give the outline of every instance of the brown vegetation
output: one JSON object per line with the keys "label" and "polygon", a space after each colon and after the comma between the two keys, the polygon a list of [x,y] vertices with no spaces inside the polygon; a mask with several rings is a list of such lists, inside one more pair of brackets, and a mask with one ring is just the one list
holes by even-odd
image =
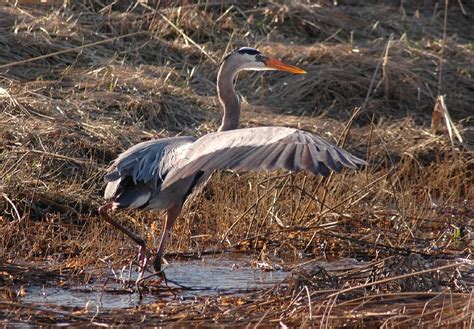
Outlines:
{"label": "brown vegetation", "polygon": [[[0,8],[0,197],[0,292],[4,297],[0,303],[0,316],[42,324],[61,322],[136,324],[140,323],[263,324],[279,325],[364,326],[469,325],[473,318],[473,265],[466,259],[472,252],[474,210],[472,105],[474,101],[472,16],[474,7],[466,1],[451,1],[446,14],[443,1],[388,2],[365,1],[363,6],[347,0],[334,7],[331,1],[308,1],[252,3],[169,1],[154,8],[142,3],[87,1],[75,1],[63,6],[5,5]],[[292,273],[285,282],[272,288],[234,296],[204,297],[184,303],[173,299],[121,310],[76,310],[21,302],[21,285],[98,280],[105,271],[102,259],[109,256],[115,266],[126,264],[137,254],[136,246],[97,218],[97,208],[102,202],[104,170],[117,154],[141,140],[180,134],[201,135],[218,128],[221,112],[214,85],[218,64],[226,51],[244,45],[256,46],[264,52],[306,69],[305,77],[273,72],[242,74],[237,86],[245,98],[242,126],[277,125],[300,127],[337,141],[371,163],[363,172],[348,172],[325,179],[297,174],[220,172],[214,175],[208,187],[188,203],[170,241],[168,260],[208,250],[255,252],[254,258],[271,265],[277,263]],[[429,128],[437,95],[446,95],[446,105],[465,142],[452,144],[445,133],[434,134]],[[117,216],[153,244],[161,226],[157,213],[127,212]],[[347,258],[361,262],[341,268],[331,268],[331,262]],[[325,266],[300,267],[307,262],[327,262]]]}

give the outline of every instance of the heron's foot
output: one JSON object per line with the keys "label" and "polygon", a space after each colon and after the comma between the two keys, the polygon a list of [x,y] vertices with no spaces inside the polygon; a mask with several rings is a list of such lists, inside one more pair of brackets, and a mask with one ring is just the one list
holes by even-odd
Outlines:
{"label": "heron's foot", "polygon": [[153,268],[155,272],[156,275],[160,277],[165,284],[166,286],[167,284],[167,280],[164,272],[161,268],[161,257],[158,253],[153,260]]}
{"label": "heron's foot", "polygon": [[164,271],[162,270],[156,273],[159,278],[160,278],[163,283],[164,281],[165,286],[169,288],[167,279]]}
{"label": "heron's foot", "polygon": [[145,272],[147,266],[150,265],[149,262],[150,259],[149,254],[144,258],[146,258],[146,262],[142,263],[141,270],[137,279],[136,284],[138,285],[142,284],[142,282],[155,276],[159,277],[160,281],[164,281],[164,282],[167,286],[167,280],[164,272],[161,268],[161,257],[158,255],[155,256],[152,261],[153,270],[151,274],[144,276],[144,272]]}
{"label": "heron's foot", "polygon": [[155,272],[162,272],[161,269],[161,257],[160,255],[156,255],[153,261],[153,268]]}
{"label": "heron's foot", "polygon": [[[135,284],[140,302],[141,301],[143,297],[142,289],[147,289],[146,284],[146,282],[151,283],[154,287],[160,286],[163,282],[167,288],[175,297],[176,295],[168,285],[168,282],[165,274],[164,271],[157,271],[153,273],[144,277],[141,275],[144,273],[140,273],[135,283]],[[148,280],[154,277],[154,276],[158,276],[159,280],[155,280],[147,281]]]}

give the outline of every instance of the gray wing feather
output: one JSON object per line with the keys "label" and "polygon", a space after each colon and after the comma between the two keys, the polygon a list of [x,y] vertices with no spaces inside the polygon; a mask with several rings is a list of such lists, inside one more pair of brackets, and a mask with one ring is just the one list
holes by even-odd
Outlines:
{"label": "gray wing feather", "polygon": [[171,170],[163,183],[164,188],[179,180],[190,176],[199,171],[210,172],[217,169],[232,169],[249,171],[285,169],[290,171],[305,170],[313,174],[329,175],[331,169],[339,173],[343,166],[353,169],[368,163],[320,137],[307,132],[291,128],[277,127],[259,127],[212,133],[200,138],[188,148],[183,159]]}
{"label": "gray wing feather", "polygon": [[[107,184],[104,195],[106,199],[116,198],[121,192],[120,188],[126,179],[131,179],[135,185],[140,184],[148,189],[146,192],[144,187],[141,192],[138,188],[128,189],[138,198],[144,195],[150,196],[157,184],[162,182],[167,173],[174,164],[173,152],[181,146],[194,142],[197,138],[186,136],[152,140],[140,143],[131,147],[117,157],[109,168],[105,178]],[[133,195],[127,199],[133,199]]]}

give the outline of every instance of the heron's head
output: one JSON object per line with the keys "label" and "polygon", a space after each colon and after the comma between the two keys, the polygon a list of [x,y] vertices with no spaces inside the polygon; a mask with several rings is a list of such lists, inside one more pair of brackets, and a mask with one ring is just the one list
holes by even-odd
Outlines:
{"label": "heron's head", "polygon": [[244,70],[260,71],[267,70],[276,70],[288,72],[296,74],[303,74],[307,72],[294,66],[286,64],[279,60],[272,58],[266,56],[256,49],[248,47],[242,47],[234,51],[226,56],[224,60],[225,63],[232,63],[232,65],[237,71]]}

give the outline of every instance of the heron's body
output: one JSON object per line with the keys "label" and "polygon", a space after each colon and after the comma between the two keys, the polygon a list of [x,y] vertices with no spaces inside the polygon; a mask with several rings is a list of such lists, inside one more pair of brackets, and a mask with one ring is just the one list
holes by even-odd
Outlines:
{"label": "heron's body", "polygon": [[237,129],[240,117],[240,103],[234,89],[233,79],[239,70],[256,70],[277,69],[297,73],[305,73],[301,70],[266,57],[253,48],[241,48],[226,57],[219,71],[217,84],[219,97],[224,108],[224,115],[219,131],[208,134],[198,139],[194,137],[178,137],[152,140],[135,145],[123,153],[114,161],[105,178],[107,185],[104,197],[112,201],[100,208],[100,213],[105,219],[128,235],[142,247],[142,251],[146,249],[144,241],[107,216],[107,209],[134,209],[167,210],[166,224],[154,264],[156,269],[160,270],[160,260],[163,255],[168,235],[187,198],[194,188],[207,180],[214,170],[221,169],[231,169],[247,171],[272,170],[282,169],[292,171],[304,170],[312,174],[328,175],[331,170],[339,172],[343,166],[354,169],[367,163],[320,137],[301,130],[282,127],[264,127]]}
{"label": "heron's body", "polygon": [[189,177],[168,188],[162,188],[162,184],[172,168],[177,165],[181,157],[181,152],[196,140],[195,137],[179,137],[159,139],[143,142],[132,147],[122,154],[114,161],[105,178],[107,185],[104,195],[105,199],[113,199],[113,209],[127,208],[132,209],[136,208],[161,210],[170,208],[174,203],[178,203],[191,188],[193,177]]}

